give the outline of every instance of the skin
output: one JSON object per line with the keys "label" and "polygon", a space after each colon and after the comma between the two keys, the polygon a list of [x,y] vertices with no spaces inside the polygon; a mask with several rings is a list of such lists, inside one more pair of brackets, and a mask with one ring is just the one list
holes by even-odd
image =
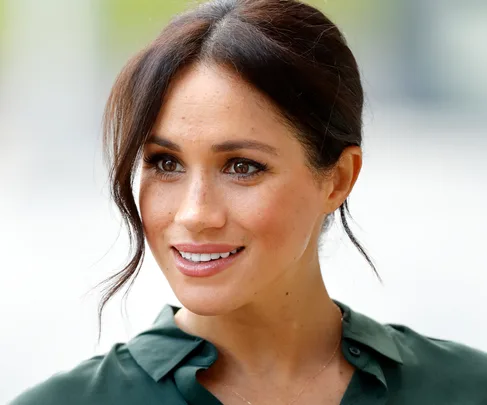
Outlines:
{"label": "skin", "polygon": [[[299,403],[317,400],[338,404],[353,371],[339,351],[330,365],[315,379],[308,381],[331,356],[341,336],[340,314],[325,289],[318,259],[318,239],[325,216],[338,208],[351,192],[361,169],[362,155],[359,147],[346,147],[338,163],[328,175],[318,180],[309,168],[303,148],[266,98],[223,67],[197,64],[181,72],[172,83],[153,129],[153,137],[171,142],[179,147],[177,152],[149,141],[144,148],[144,157],[167,153],[162,161],[143,164],[139,200],[144,229],[151,251],[183,307],[176,315],[176,322],[181,329],[209,340],[219,349],[219,359],[209,370],[198,375],[199,381],[226,404],[245,403],[233,393],[232,389],[256,403],[285,403],[294,397],[305,383],[307,388]],[[231,267],[219,274],[205,278],[186,277],[176,269],[171,246],[180,243],[222,243],[245,247]],[[213,146],[235,140],[261,142],[273,150],[242,149],[215,153]],[[250,177],[257,167],[229,159],[248,159],[267,165],[267,170]],[[323,385],[332,383],[334,388],[323,391]],[[246,172],[244,176],[235,174],[238,170]]]}

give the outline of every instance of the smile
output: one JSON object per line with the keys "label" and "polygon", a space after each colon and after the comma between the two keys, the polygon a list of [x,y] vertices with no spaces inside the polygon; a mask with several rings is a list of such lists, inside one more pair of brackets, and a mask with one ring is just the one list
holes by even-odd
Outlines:
{"label": "smile", "polygon": [[231,252],[215,253],[195,253],[180,251],[176,249],[181,256],[183,258],[194,263],[206,262],[213,261],[226,258],[237,253],[243,249],[243,247],[232,250]]}
{"label": "smile", "polygon": [[174,256],[176,268],[184,275],[189,277],[204,278],[213,276],[231,267],[240,258],[246,247],[238,247],[227,245],[177,245],[172,247],[172,251]]}

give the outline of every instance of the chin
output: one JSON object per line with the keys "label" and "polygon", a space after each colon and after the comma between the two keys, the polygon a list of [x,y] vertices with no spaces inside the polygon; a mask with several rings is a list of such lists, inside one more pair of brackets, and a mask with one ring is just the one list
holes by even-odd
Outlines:
{"label": "chin", "polygon": [[234,311],[241,306],[235,296],[235,293],[229,292],[219,292],[214,287],[210,289],[190,287],[186,287],[183,292],[175,290],[175,294],[182,306],[193,313],[202,316],[214,316],[225,315]]}

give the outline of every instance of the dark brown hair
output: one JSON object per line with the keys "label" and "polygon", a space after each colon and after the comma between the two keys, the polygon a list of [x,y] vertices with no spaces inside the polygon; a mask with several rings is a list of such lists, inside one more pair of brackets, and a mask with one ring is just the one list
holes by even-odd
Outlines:
{"label": "dark brown hair", "polygon": [[[128,282],[129,290],[140,269],[144,256],[144,232],[133,194],[133,179],[142,148],[148,137],[161,107],[163,98],[172,79],[183,68],[197,62],[220,64],[234,70],[244,80],[268,97],[294,131],[307,154],[310,167],[318,173],[324,173],[336,164],[345,147],[362,144],[362,127],[363,91],[356,61],[339,29],[317,9],[295,0],[213,0],[175,17],[154,41],[129,61],[117,78],[106,106],[104,125],[104,139],[106,155],[109,160],[112,195],[128,228],[131,245],[131,259],[123,269],[107,279],[99,307],[99,321],[106,303]],[[350,230],[346,217],[349,212],[347,199],[339,209],[341,221],[348,236],[377,274],[374,264]],[[325,222],[325,228],[331,223],[330,215]]]}

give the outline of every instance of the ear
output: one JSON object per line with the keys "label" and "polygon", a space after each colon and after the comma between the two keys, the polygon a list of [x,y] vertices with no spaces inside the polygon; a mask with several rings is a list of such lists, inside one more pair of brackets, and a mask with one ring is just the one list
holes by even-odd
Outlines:
{"label": "ear", "polygon": [[362,165],[362,149],[358,146],[350,146],[344,149],[338,161],[327,178],[324,185],[325,197],[324,201],[325,203],[325,213],[328,214],[333,212],[341,206],[351,192],[359,175]]}

